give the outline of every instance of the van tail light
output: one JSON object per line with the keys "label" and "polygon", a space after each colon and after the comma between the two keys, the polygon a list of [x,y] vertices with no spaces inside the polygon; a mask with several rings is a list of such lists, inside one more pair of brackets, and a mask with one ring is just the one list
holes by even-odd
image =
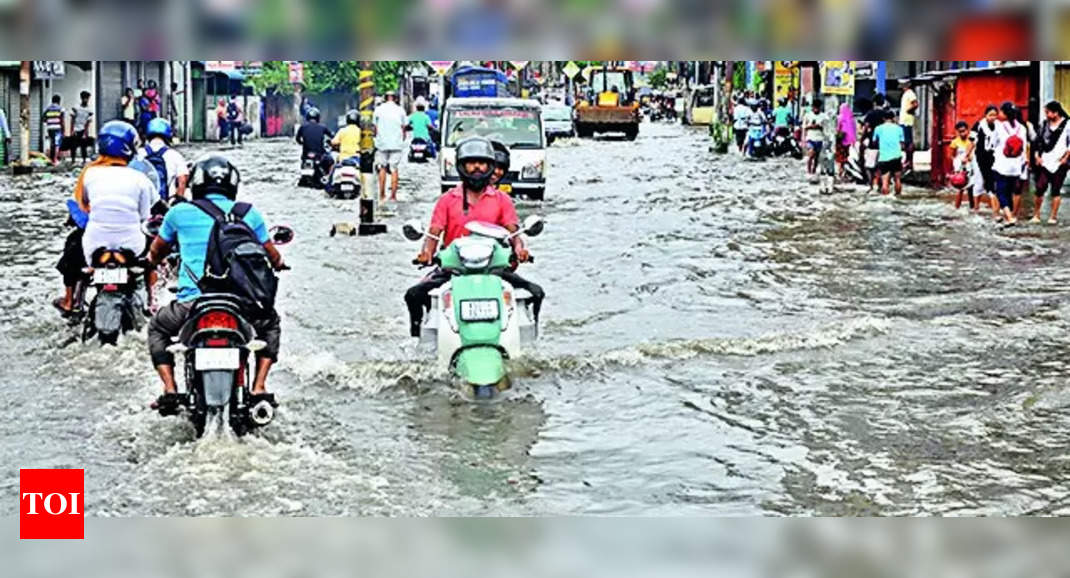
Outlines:
{"label": "van tail light", "polygon": [[199,318],[197,322],[197,330],[214,329],[221,329],[236,330],[238,327],[238,321],[236,317],[226,312],[217,311],[207,313]]}
{"label": "van tail light", "polygon": [[448,310],[452,309],[452,296],[450,291],[447,291],[442,294],[443,305],[444,309]]}

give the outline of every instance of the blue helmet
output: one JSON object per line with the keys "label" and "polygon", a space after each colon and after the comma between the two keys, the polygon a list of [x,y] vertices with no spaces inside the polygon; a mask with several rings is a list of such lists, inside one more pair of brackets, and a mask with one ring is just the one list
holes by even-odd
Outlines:
{"label": "blue helmet", "polygon": [[104,124],[99,131],[97,140],[98,151],[101,155],[122,158],[128,160],[134,157],[136,153],[138,135],[136,129],[128,123],[120,120],[113,120]]}
{"label": "blue helmet", "polygon": [[173,136],[173,129],[170,122],[162,118],[154,118],[146,125],[146,137],[149,138],[156,136],[162,137],[169,143]]}

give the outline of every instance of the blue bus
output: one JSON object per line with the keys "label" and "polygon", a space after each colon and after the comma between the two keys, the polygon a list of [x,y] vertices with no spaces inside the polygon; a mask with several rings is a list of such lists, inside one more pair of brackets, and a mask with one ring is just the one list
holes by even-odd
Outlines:
{"label": "blue bus", "polygon": [[503,72],[489,68],[466,66],[458,69],[450,76],[451,95],[455,97],[508,97],[513,96],[509,90],[509,80]]}

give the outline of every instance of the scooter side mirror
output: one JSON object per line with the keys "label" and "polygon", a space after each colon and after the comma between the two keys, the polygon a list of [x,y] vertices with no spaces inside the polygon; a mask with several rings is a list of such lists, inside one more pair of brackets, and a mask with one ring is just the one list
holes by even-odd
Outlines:
{"label": "scooter side mirror", "polygon": [[422,224],[417,220],[413,219],[405,223],[402,228],[402,232],[405,238],[411,241],[419,241],[424,235],[422,231]]}
{"label": "scooter side mirror", "polygon": [[288,244],[294,240],[295,233],[293,229],[287,226],[281,225],[272,227],[269,232],[272,242],[276,245],[284,245]]}
{"label": "scooter side mirror", "polygon": [[529,236],[537,236],[543,231],[545,224],[544,220],[539,215],[531,215],[524,220],[523,227],[525,233]]}

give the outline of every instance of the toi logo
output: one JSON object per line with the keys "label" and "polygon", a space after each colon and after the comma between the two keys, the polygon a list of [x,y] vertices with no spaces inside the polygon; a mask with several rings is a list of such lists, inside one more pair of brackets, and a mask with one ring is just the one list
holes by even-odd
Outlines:
{"label": "toi logo", "polygon": [[20,539],[84,539],[84,469],[20,469]]}

